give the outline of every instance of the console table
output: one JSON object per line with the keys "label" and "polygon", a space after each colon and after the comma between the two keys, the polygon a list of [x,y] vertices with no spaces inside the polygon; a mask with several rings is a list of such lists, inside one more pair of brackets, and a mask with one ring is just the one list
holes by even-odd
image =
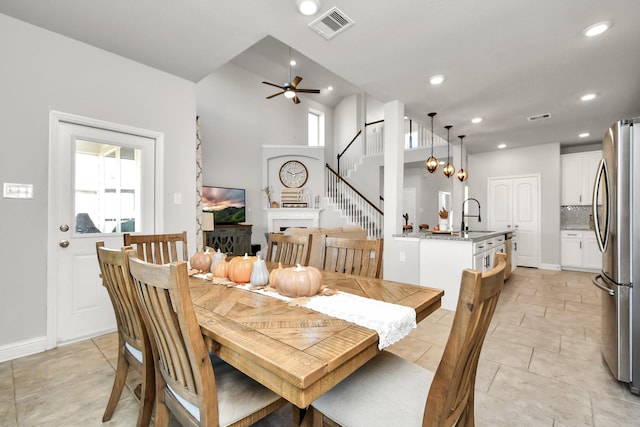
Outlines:
{"label": "console table", "polygon": [[211,247],[217,250],[219,248],[221,252],[230,255],[243,255],[246,253],[251,253],[251,242],[252,224],[239,224],[237,225],[216,225],[214,230],[210,231],[205,231],[205,238],[206,246]]}

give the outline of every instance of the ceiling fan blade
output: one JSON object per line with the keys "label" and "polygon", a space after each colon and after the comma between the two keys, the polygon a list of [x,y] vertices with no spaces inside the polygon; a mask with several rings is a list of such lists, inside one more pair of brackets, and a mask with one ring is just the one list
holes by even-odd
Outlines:
{"label": "ceiling fan blade", "polygon": [[281,89],[284,90],[284,87],[279,85],[264,81],[261,83],[268,85],[276,87]]}
{"label": "ceiling fan blade", "polygon": [[316,94],[320,93],[320,90],[316,89],[296,89],[296,92],[301,93],[316,93]]}
{"label": "ceiling fan blade", "polygon": [[298,84],[302,81],[302,77],[298,76],[297,75],[291,83],[290,81],[291,86],[294,88],[296,88]]}
{"label": "ceiling fan blade", "polygon": [[295,104],[299,104],[301,102],[297,96],[294,96],[292,99],[292,100],[294,103]]}
{"label": "ceiling fan blade", "polygon": [[277,96],[281,95],[285,92],[284,91],[282,92],[276,93],[270,96],[266,97],[266,99],[270,99]]}

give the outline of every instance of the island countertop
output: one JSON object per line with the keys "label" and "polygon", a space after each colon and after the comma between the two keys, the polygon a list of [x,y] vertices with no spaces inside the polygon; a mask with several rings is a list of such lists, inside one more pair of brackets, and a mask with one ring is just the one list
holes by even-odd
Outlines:
{"label": "island countertop", "polygon": [[507,234],[508,233],[513,233],[513,230],[502,230],[500,231],[467,231],[463,233],[459,231],[447,232],[434,232],[430,231],[422,232],[417,232],[402,234],[395,234],[394,238],[398,239],[405,238],[411,238],[441,240],[468,241],[475,242],[484,240]]}

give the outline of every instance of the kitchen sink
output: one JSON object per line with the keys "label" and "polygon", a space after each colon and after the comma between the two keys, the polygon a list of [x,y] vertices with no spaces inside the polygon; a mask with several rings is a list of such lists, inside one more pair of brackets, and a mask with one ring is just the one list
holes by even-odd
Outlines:
{"label": "kitchen sink", "polygon": [[468,233],[474,232],[475,233],[493,233],[496,231],[494,230],[467,230]]}

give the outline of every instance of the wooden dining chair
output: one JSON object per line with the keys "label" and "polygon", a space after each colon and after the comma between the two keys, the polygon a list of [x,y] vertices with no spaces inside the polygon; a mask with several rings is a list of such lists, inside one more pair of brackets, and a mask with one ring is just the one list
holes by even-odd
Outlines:
{"label": "wooden dining chair", "polygon": [[124,233],[124,246],[132,246],[137,252],[139,258],[148,262],[158,264],[167,264],[171,262],[180,260],[187,261],[188,259],[187,234],[185,230],[181,233],[165,234],[153,234],[143,235]]}
{"label": "wooden dining chair", "polygon": [[134,253],[128,251],[130,268],[142,313],[145,318],[145,323],[156,344],[153,348],[156,371],[156,403],[155,426],[168,426],[169,412],[184,426],[249,426],[283,406],[287,401],[221,360],[210,356],[205,345],[191,299],[186,262],[181,261],[165,265],[151,264],[137,258]]}
{"label": "wooden dining chair", "polygon": [[130,366],[139,371],[142,379],[139,395],[140,403],[136,426],[149,426],[153,408],[155,392],[154,369],[151,344],[145,329],[135,298],[135,292],[129,272],[128,260],[125,254],[125,247],[120,250],[104,248],[104,242],[96,242],[96,248],[103,284],[107,291],[114,309],[118,332],[118,356],[116,373],[110,397],[102,419],[103,423],[110,420],[116,408],[122,392],[125,385]]}
{"label": "wooden dining chair", "polygon": [[312,243],[312,234],[306,234],[287,235],[282,233],[275,233],[271,232],[269,236],[266,261],[280,262],[284,265],[293,265],[300,264],[306,267],[309,263],[310,255],[310,250]]}
{"label": "wooden dining chair", "polygon": [[469,427],[474,425],[474,390],[476,373],[480,352],[503,285],[506,262],[506,254],[497,254],[494,268],[486,273],[467,269],[463,271],[458,301],[451,331],[440,364],[435,372],[430,371],[385,350],[321,397],[312,404],[313,426],[322,426],[324,416],[344,427],[403,426],[444,427],[456,425]]}
{"label": "wooden dining chair", "polygon": [[332,237],[323,237],[324,243],[322,246],[322,269],[329,271],[350,274],[375,278],[380,278],[381,274],[382,266],[383,239],[356,239]]}

